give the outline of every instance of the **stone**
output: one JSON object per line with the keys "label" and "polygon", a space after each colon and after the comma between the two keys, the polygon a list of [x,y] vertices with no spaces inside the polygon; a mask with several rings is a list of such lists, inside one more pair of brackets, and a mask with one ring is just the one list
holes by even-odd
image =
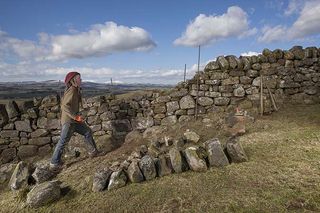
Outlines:
{"label": "stone", "polygon": [[133,183],[139,183],[145,180],[144,179],[144,178],[142,173],[139,167],[138,162],[139,161],[134,160],[134,162],[133,160],[128,168],[127,172],[129,180]]}
{"label": "stone", "polygon": [[47,144],[38,148],[38,155],[43,157],[44,156],[49,155],[47,154],[51,154],[52,148],[50,145],[51,144]]}
{"label": "stone", "polygon": [[200,139],[200,136],[196,133],[192,131],[188,130],[185,132],[184,133],[184,139],[188,142],[194,143],[198,143]]}
{"label": "stone", "polygon": [[224,56],[220,56],[217,58],[217,62],[222,70],[226,70],[229,69],[229,63],[225,57]]}
{"label": "stone", "polygon": [[101,170],[95,173],[93,178],[93,182],[92,191],[95,192],[103,191],[108,185],[109,180],[111,175],[113,172],[113,171],[107,168],[102,170]]}
{"label": "stone", "polygon": [[46,129],[47,127],[47,123],[48,119],[44,117],[40,117],[39,119],[38,117],[37,124],[38,128]]}
{"label": "stone", "polygon": [[5,106],[7,113],[7,114],[9,118],[10,119],[11,119],[18,116],[19,114],[19,110],[17,105],[15,101],[10,101],[6,104],[6,108]]}
{"label": "stone", "polygon": [[296,46],[292,47],[289,51],[294,55],[294,59],[298,60],[302,60],[304,58],[305,54],[303,49],[302,46]]}
{"label": "stone", "polygon": [[195,108],[195,100],[191,97],[193,96],[188,95],[183,97],[182,97],[179,102],[181,110],[182,109],[188,109]]}
{"label": "stone", "polygon": [[127,181],[127,177],[124,172],[123,170],[118,170],[120,171],[116,171],[111,174],[110,179],[108,186],[108,190],[111,190],[120,188],[126,185]]}
{"label": "stone", "polygon": [[188,165],[185,158],[184,157],[179,150],[175,147],[174,147],[170,149],[169,153],[171,164],[173,169],[176,173],[180,173],[185,171],[188,170]]}
{"label": "stone", "polygon": [[188,90],[186,89],[182,89],[184,88],[177,90],[179,91],[174,91],[171,93],[170,94],[171,97],[174,98],[179,98],[187,95],[188,94]]}
{"label": "stone", "polygon": [[146,180],[150,180],[155,178],[157,175],[155,164],[153,159],[149,155],[145,155],[141,160],[139,163],[139,167],[141,170]]}
{"label": "stone", "polygon": [[233,138],[231,140],[227,142],[226,146],[227,152],[231,160],[231,162],[235,163],[239,163],[248,161],[248,158],[244,151],[244,150],[241,145],[241,144],[237,139]]}
{"label": "stone", "polygon": [[257,71],[261,70],[262,66],[261,68],[261,64],[257,63],[256,63],[252,65],[252,69],[255,70],[259,70]]}
{"label": "stone", "polygon": [[38,147],[34,145],[22,145],[18,147],[18,151],[17,156],[22,160],[26,159],[26,158],[35,156],[38,151]]}
{"label": "stone", "polygon": [[57,174],[50,170],[48,163],[47,165],[39,166],[37,166],[35,170],[32,175],[32,176],[38,185],[39,184],[50,180]]}
{"label": "stone", "polygon": [[35,208],[41,207],[56,201],[60,199],[61,195],[61,191],[60,184],[61,182],[54,180],[56,181],[51,181],[42,183],[33,187],[31,191],[27,194],[27,198],[26,202],[30,207]]}
{"label": "stone", "polygon": [[22,121],[17,121],[15,122],[15,126],[16,130],[24,132],[32,132],[32,130],[30,124],[30,120],[26,120]]}
{"label": "stone", "polygon": [[170,101],[171,99],[171,97],[169,96],[161,96],[157,98],[156,97],[156,102],[159,103],[165,103]]}
{"label": "stone", "polygon": [[4,127],[4,126],[8,123],[9,119],[5,106],[6,105],[0,104],[0,128]]}
{"label": "stone", "polygon": [[239,87],[235,89],[234,88],[233,95],[236,97],[244,97],[245,95],[245,91],[243,87],[241,86]]}
{"label": "stone", "polygon": [[161,121],[161,125],[168,126],[170,126],[176,124],[178,120],[177,121],[177,116],[175,115],[170,115],[172,116],[168,116],[162,119]]}
{"label": "stone", "polygon": [[215,61],[213,61],[209,62],[205,67],[204,70],[205,72],[213,70],[219,70],[220,68],[219,64]]}
{"label": "stone", "polygon": [[45,129],[36,129],[35,131],[31,132],[31,137],[34,138],[43,137],[48,135],[50,133]]}
{"label": "stone", "polygon": [[198,100],[198,104],[202,106],[209,106],[213,104],[214,102],[212,98],[206,97],[199,97]]}
{"label": "stone", "polygon": [[214,98],[214,104],[218,106],[224,106],[229,104],[230,100],[230,98],[226,97],[216,97],[218,98]]}
{"label": "stone", "polygon": [[100,119],[103,121],[107,121],[116,119],[116,117],[115,113],[108,111],[104,112],[104,113],[100,115]]}
{"label": "stone", "polygon": [[203,172],[207,170],[207,166],[205,160],[204,160],[199,157],[197,152],[198,148],[196,147],[189,147],[184,150],[185,157],[191,170],[199,172]]}
{"label": "stone", "polygon": [[156,161],[155,163],[157,171],[158,176],[161,177],[171,174],[173,169],[172,168],[171,162],[169,157],[168,157],[164,155],[160,155]]}
{"label": "stone", "polygon": [[4,130],[0,131],[0,137],[3,138],[14,138],[19,137],[19,131],[15,130]]}
{"label": "stone", "polygon": [[16,149],[14,148],[7,148],[9,149],[5,149],[1,152],[0,159],[0,163],[2,164],[7,163],[15,159],[16,155]]}
{"label": "stone", "polygon": [[154,119],[151,117],[136,117],[131,120],[132,128],[134,129],[143,130],[153,126],[154,124]]}
{"label": "stone", "polygon": [[27,142],[31,145],[35,145],[40,146],[47,144],[49,144],[51,141],[51,137],[41,137],[37,138],[33,138],[29,139],[29,142]]}
{"label": "stone", "polygon": [[52,130],[59,129],[61,124],[60,125],[60,120],[58,119],[49,119],[47,120],[46,129]]}
{"label": "stone", "polygon": [[231,69],[235,69],[237,67],[237,63],[236,56],[232,55],[228,56],[226,56],[227,61],[228,60],[230,70]]}
{"label": "stone", "polygon": [[154,113],[157,114],[166,113],[167,109],[166,111],[166,106],[164,105],[158,105],[158,104],[154,106]]}
{"label": "stone", "polygon": [[59,97],[56,95],[48,95],[50,96],[46,96],[41,102],[41,106],[44,108],[47,108],[52,107],[59,104]]}
{"label": "stone", "polygon": [[209,165],[215,167],[221,167],[229,165],[229,162],[224,152],[220,142],[219,139],[215,138],[209,140],[204,143],[206,145],[207,153],[208,153]]}
{"label": "stone", "polygon": [[17,165],[13,173],[9,182],[9,188],[12,190],[19,190],[19,189],[27,186],[28,185],[28,181],[30,174],[30,172],[28,166],[25,162],[21,161],[17,164]]}
{"label": "stone", "polygon": [[168,102],[166,103],[167,113],[173,113],[177,110],[180,109],[179,102],[177,101],[170,101],[172,102]]}

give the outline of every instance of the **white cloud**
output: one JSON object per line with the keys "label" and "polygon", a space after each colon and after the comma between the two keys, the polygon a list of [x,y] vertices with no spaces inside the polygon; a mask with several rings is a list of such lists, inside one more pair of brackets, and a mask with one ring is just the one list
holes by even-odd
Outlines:
{"label": "white cloud", "polygon": [[303,7],[303,8],[299,14],[299,16],[290,28],[282,25],[278,25],[274,27],[266,26],[262,29],[262,35],[258,39],[259,42],[264,42],[268,43],[276,41],[286,41],[298,39],[304,39],[309,36],[315,35],[320,33],[320,0],[315,0],[311,1],[307,1]]}
{"label": "white cloud", "polygon": [[100,56],[123,51],[144,51],[149,50],[155,47],[155,44],[152,40],[149,34],[143,29],[138,27],[134,27],[130,28],[125,26],[119,25],[113,22],[106,22],[105,24],[101,24],[93,25],[89,31],[71,35],[63,35],[55,36],[51,37],[53,49],[51,59],[57,59],[80,58],[88,57],[93,56]]}
{"label": "white cloud", "polygon": [[305,1],[306,0],[290,0],[288,6],[285,10],[284,14],[285,16],[289,16],[296,13],[299,13],[302,8]]}
{"label": "white cloud", "polygon": [[146,51],[152,49],[157,45],[153,42],[148,32],[141,28],[135,27],[130,28],[126,26],[118,25],[113,22],[107,22],[104,24],[98,24],[91,26],[90,31],[77,33],[75,30],[73,34],[59,35],[49,35],[45,33],[39,33],[38,35],[39,41],[22,40],[11,37],[6,33],[0,30],[0,55],[10,55],[25,60],[27,59],[36,61],[51,60],[67,60],[73,58],[83,58],[97,56],[102,56],[118,52],[133,51]]}
{"label": "white cloud", "polygon": [[240,37],[247,36],[251,35],[256,32],[256,29],[249,29],[249,23],[247,13],[237,6],[233,6],[228,8],[227,13],[223,14],[220,16],[208,16],[201,14],[194,19],[187,27],[185,31],[180,38],[176,39],[174,42],[175,45],[192,46],[207,45],[216,41],[220,39],[231,37]]}
{"label": "white cloud", "polygon": [[287,28],[281,25],[278,25],[274,27],[266,26],[264,26],[262,30],[263,35],[262,35],[258,37],[258,41],[261,42],[269,43],[280,40],[284,40],[286,39],[288,35],[287,34]]}
{"label": "white cloud", "polygon": [[242,53],[239,55],[244,56],[252,56],[256,55],[256,56],[260,54],[262,54],[257,52],[251,51],[249,51],[247,52]]}

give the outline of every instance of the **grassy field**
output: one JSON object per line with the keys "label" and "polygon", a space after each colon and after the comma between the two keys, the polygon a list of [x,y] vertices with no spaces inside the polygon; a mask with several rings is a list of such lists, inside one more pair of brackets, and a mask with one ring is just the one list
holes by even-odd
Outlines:
{"label": "grassy field", "polygon": [[[249,158],[248,162],[231,165],[221,169],[212,168],[202,174],[189,171],[181,174],[175,174],[139,184],[130,184],[118,190],[95,193],[91,192],[92,176],[97,168],[103,167],[116,159],[121,159],[135,147],[139,145],[139,141],[133,144],[127,144],[103,157],[83,160],[74,164],[62,172],[58,177],[66,187],[64,191],[64,196],[57,202],[45,207],[40,208],[35,212],[285,212],[289,211],[296,212],[320,212],[320,108],[318,104],[313,106],[306,106],[284,107],[280,111],[264,117],[260,117],[253,123],[248,124],[246,133],[240,140]],[[23,206],[23,201],[18,201],[13,192],[5,191],[0,194],[0,212],[31,212],[36,211]],[[203,140],[218,135],[221,140],[225,140],[223,133],[214,127],[205,127],[201,121],[193,121],[177,127],[179,134],[188,128],[199,133]]]}

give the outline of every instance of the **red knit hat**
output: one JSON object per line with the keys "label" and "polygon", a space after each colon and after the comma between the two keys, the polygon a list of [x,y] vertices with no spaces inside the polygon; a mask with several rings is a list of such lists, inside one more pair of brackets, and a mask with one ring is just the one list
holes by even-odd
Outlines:
{"label": "red knit hat", "polygon": [[80,73],[73,71],[74,72],[70,72],[66,75],[65,80],[65,84],[68,84],[71,79],[77,75],[80,75]]}

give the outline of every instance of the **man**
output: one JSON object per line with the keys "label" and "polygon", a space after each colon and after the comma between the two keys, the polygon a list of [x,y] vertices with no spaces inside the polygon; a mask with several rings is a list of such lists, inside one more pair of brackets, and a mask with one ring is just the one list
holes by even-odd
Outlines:
{"label": "man", "polygon": [[88,146],[88,153],[90,157],[94,157],[99,156],[105,154],[98,151],[95,142],[93,138],[91,129],[85,124],[83,118],[79,113],[80,104],[82,107],[82,101],[80,89],[81,81],[81,77],[80,73],[76,72],[70,72],[66,75],[65,80],[66,88],[63,97],[61,101],[61,123],[62,127],[61,132],[60,139],[56,146],[51,160],[50,167],[55,170],[63,168],[62,167],[61,157],[65,146],[66,145],[75,131],[85,137],[85,141]]}

